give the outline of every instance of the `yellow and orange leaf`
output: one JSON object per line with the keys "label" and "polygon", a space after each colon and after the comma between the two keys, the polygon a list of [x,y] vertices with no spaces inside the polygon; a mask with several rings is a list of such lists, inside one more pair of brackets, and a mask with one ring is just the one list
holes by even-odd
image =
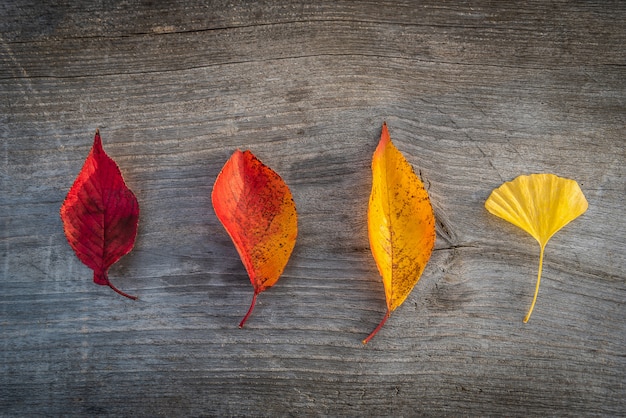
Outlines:
{"label": "yellow and orange leaf", "polygon": [[491,213],[515,225],[524,230],[536,239],[540,246],[540,258],[535,292],[531,306],[523,322],[528,322],[535,305],[539,289],[545,248],[550,238],[558,231],[587,210],[588,203],[577,182],[573,180],[560,177],[553,174],[532,174],[520,176],[510,182],[505,183],[493,191],[485,203],[486,209]]}
{"label": "yellow and orange leaf", "polygon": [[435,241],[435,218],[428,194],[421,180],[416,176],[408,162],[391,141],[386,124],[383,123],[381,138],[372,160],[372,186],[368,211],[368,230],[371,249],[384,285],[387,307],[387,312],[379,325],[362,343],[367,343],[381,328],[393,310],[402,304],[418,281],[431,255]]}
{"label": "yellow and orange leaf", "polygon": [[239,326],[242,327],[252,312],[258,294],[275,284],[284,270],[295,245],[297,233],[297,219],[296,208],[289,188],[278,174],[262,163],[249,151],[242,152],[238,149],[226,163],[215,182],[212,193],[212,202],[216,215],[230,236],[246,269],[254,289],[254,295],[249,309]]}

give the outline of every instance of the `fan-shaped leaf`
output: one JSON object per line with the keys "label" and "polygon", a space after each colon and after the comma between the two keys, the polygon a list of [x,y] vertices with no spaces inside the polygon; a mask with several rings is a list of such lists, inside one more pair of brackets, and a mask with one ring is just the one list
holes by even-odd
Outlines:
{"label": "fan-shaped leaf", "polygon": [[63,222],[66,238],[80,260],[94,271],[94,282],[101,285],[107,285],[120,294],[132,299],[138,299],[121,291],[111,284],[108,277],[108,268],[133,248],[137,231],[139,212],[138,202],[131,190],[125,184],[117,164],[104,152],[99,131],[96,130],[93,146],[80,172],[61,207],[60,214]]}
{"label": "fan-shaped leaf", "polygon": [[239,326],[242,327],[254,308],[257,295],[275,284],[284,270],[295,244],[297,233],[297,217],[295,205],[290,190],[279,175],[263,164],[249,151],[242,152],[238,149],[226,163],[215,182],[212,193],[213,207],[218,218],[230,236],[248,273],[251,282],[254,288],[254,295],[249,309]]}
{"label": "fan-shaped leaf", "polygon": [[513,224],[526,231],[537,240],[540,246],[540,259],[535,292],[531,306],[523,322],[528,321],[535,305],[540,283],[545,247],[550,239],[555,233],[587,210],[588,204],[577,182],[573,180],[559,177],[553,174],[532,174],[527,176],[520,176],[510,182],[505,183],[493,191],[485,203],[486,209],[491,213]]}
{"label": "fan-shaped leaf", "polygon": [[362,342],[367,343],[379,330],[393,311],[402,304],[418,281],[430,257],[435,241],[435,219],[428,195],[421,180],[416,176],[408,162],[391,141],[386,124],[383,124],[381,138],[372,160],[372,186],[368,211],[368,226],[370,246],[384,285],[387,305],[387,311],[379,326]]}

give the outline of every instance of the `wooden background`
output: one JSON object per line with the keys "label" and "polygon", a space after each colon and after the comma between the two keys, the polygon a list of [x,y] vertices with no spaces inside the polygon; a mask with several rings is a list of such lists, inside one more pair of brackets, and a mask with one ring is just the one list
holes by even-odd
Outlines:
{"label": "wooden background", "polygon": [[[0,4],[0,278],[0,415],[268,415],[396,415],[608,415],[626,415],[626,236],[624,228],[626,177],[626,5],[623,1],[450,2],[234,1],[188,2],[166,7],[165,2],[77,1],[52,6],[35,1],[13,0]],[[371,184],[370,161],[385,119],[393,140],[427,184],[437,218],[437,247],[417,287],[367,347],[360,342],[380,322],[385,310],[383,287],[369,250],[365,213]],[[236,328],[252,297],[252,288],[234,247],[213,213],[209,194],[220,168],[236,148],[249,149],[282,176],[292,189],[299,213],[299,242],[280,282],[260,296],[256,310],[244,329]],[[101,129],[105,149],[119,164],[142,209],[136,248],[109,271],[112,283],[141,299],[130,301],[91,281],[92,272],[78,261],[64,236],[58,210],[90,149],[96,127]],[[556,235],[547,247],[542,286],[531,322],[521,323],[534,291],[539,248],[530,236],[486,212],[483,205],[491,190],[518,174],[549,172],[578,180],[590,204],[587,212]]]}

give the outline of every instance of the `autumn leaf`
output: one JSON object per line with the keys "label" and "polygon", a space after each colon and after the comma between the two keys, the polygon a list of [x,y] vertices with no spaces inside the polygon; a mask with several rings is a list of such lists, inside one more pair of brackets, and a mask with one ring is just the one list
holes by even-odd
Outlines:
{"label": "autumn leaf", "polygon": [[428,195],[421,180],[416,176],[408,162],[391,141],[386,124],[383,124],[381,138],[373,157],[372,166],[372,175],[373,179],[368,211],[368,226],[370,246],[384,285],[387,307],[387,311],[380,324],[363,342],[365,344],[380,330],[393,311],[402,304],[418,281],[431,255],[435,241],[435,219]]}
{"label": "autumn leaf", "polygon": [[278,174],[262,163],[249,151],[242,152],[238,149],[227,162],[216,179],[212,193],[212,202],[216,215],[230,236],[246,269],[254,289],[254,293],[250,307],[239,325],[240,329],[251,314],[256,302],[257,295],[275,284],[284,270],[295,244],[297,233],[297,217],[295,205],[289,188]]}
{"label": "autumn leaf", "polygon": [[93,279],[96,284],[108,286],[121,295],[133,299],[138,299],[119,290],[108,279],[108,268],[133,248],[137,231],[139,212],[139,207],[136,197],[124,182],[118,166],[103,150],[100,132],[96,130],[93,146],[80,172],[61,207],[60,212],[66,237],[77,256],[83,263],[94,271]]}
{"label": "autumn leaf", "polygon": [[529,320],[537,298],[541,277],[545,248],[550,238],[558,231],[587,210],[588,204],[577,182],[573,180],[559,177],[553,174],[533,174],[520,176],[510,182],[505,183],[493,191],[485,203],[486,209],[491,213],[515,225],[524,230],[536,239],[540,246],[540,255],[538,273],[535,292],[531,306],[523,321],[525,323]]}

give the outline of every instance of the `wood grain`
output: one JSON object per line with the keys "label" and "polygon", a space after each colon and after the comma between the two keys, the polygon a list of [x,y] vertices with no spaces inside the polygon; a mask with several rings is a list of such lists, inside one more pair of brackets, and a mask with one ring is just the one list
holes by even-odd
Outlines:
{"label": "wood grain", "polygon": [[[626,7],[622,1],[407,2],[182,2],[175,5],[87,1],[52,5],[16,0],[0,5],[0,222],[0,415],[226,416],[231,415],[433,416],[626,415],[626,252],[624,197],[626,190]],[[371,157],[385,119],[393,140],[426,183],[437,217],[437,246],[419,284],[370,344],[361,343],[385,312],[384,291],[369,250],[366,221]],[[210,189],[222,165],[236,148],[249,149],[289,183],[299,212],[299,238],[280,283],[261,295],[245,330],[236,328],[252,297],[252,288],[234,247],[212,211]],[[141,299],[135,303],[91,282],[91,272],[76,259],[64,236],[58,210],[87,154],[96,128],[101,130],[105,150],[117,161],[142,210],[135,249],[110,270],[110,281]],[[578,180],[589,202],[589,211],[554,236],[547,247],[541,291],[531,321],[521,324],[534,290],[539,248],[531,237],[487,213],[482,205],[492,189],[519,174],[549,172]]]}

